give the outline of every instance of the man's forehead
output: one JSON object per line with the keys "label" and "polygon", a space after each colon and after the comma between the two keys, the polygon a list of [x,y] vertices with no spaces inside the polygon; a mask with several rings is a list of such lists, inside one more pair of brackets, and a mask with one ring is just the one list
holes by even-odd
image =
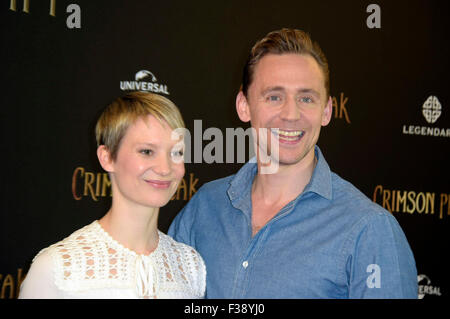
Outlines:
{"label": "man's forehead", "polygon": [[257,82],[259,91],[278,90],[287,89],[286,85],[290,85],[289,90],[303,91],[308,90],[320,91],[325,88],[325,78],[323,72],[318,64],[312,56],[303,54],[281,54],[283,55],[268,54],[261,59],[255,66],[253,74],[253,78],[250,87]]}

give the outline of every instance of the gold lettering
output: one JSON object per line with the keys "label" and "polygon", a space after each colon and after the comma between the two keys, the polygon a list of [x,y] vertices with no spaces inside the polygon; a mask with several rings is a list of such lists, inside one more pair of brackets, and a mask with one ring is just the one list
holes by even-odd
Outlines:
{"label": "gold lettering", "polygon": [[[23,12],[29,13],[29,0],[24,0],[23,3]],[[17,7],[16,0],[11,0],[10,3],[10,10],[15,11],[17,11]]]}
{"label": "gold lettering", "polygon": [[347,123],[351,123],[349,118],[348,115],[347,111],[345,107],[346,102],[347,104],[348,98],[347,96],[344,101],[343,97],[344,99],[344,93],[341,93],[340,96],[340,118],[342,118],[342,112],[346,113],[345,114],[345,118],[347,122]]}
{"label": "gold lettering", "polygon": [[100,194],[100,187],[101,185],[100,180],[102,173],[97,173],[96,178],[96,190],[95,194],[97,198]]}
{"label": "gold lettering", "polygon": [[[195,178],[193,173],[190,173],[189,186],[189,193],[188,190],[188,185],[185,178],[182,179],[175,194],[172,196],[171,200],[179,200],[181,199],[186,200],[191,199],[191,198],[197,191],[196,186],[199,180],[198,178]],[[182,191],[183,192],[183,196],[181,196]]]}
{"label": "gold lettering", "polygon": [[373,202],[377,202],[376,200],[377,192],[379,191],[381,193],[383,189],[381,185],[377,185],[375,188],[373,196]]}
{"label": "gold lettering", "polygon": [[109,188],[110,190],[110,196],[112,196],[112,194],[111,181],[110,181],[108,173],[103,173],[102,191],[101,196],[104,197],[106,196],[106,189]]}
{"label": "gold lettering", "polygon": [[6,290],[9,286],[9,299],[12,299],[14,294],[14,281],[13,277],[9,274],[7,275],[6,276],[4,281],[3,282],[0,297],[0,299],[5,299],[6,294]]}
{"label": "gold lettering", "polygon": [[[95,201],[99,201],[99,198],[108,196],[112,196],[112,192],[111,181],[108,173],[94,172],[85,171],[87,170],[82,167],[77,167],[74,171],[72,177],[72,195],[75,200],[80,200],[84,197],[90,197]],[[188,181],[185,177],[181,180],[176,192],[172,197],[171,200],[189,200],[197,191],[197,186],[199,179],[195,177],[194,173],[190,173]],[[83,190],[78,190],[82,184],[83,186]]]}
{"label": "gold lettering", "polygon": [[[56,15],[56,0],[50,0],[50,6],[49,15],[54,16]],[[29,0],[23,0],[23,12],[29,13]],[[10,10],[15,11],[17,10],[17,1],[15,0],[11,0],[10,3]]]}
{"label": "gold lettering", "polygon": [[98,200],[95,196],[95,195],[92,184],[94,182],[95,178],[94,173],[88,172],[87,173],[86,171],[85,176],[84,192],[83,194],[84,196],[88,196],[88,191],[89,191],[91,196],[94,201],[98,201]]}
{"label": "gold lettering", "polygon": [[333,111],[333,112],[335,116],[335,118],[337,118],[339,113],[339,105],[336,97],[332,97],[332,106],[334,110]]}
{"label": "gold lettering", "polygon": [[199,180],[197,177],[194,182],[194,174],[192,173],[190,173],[189,194],[189,199],[191,199],[193,195],[197,192],[197,189],[195,187]]}
{"label": "gold lettering", "polygon": [[442,193],[440,197],[440,207],[439,218],[442,219],[443,217],[443,215],[444,209],[443,209],[445,204],[447,204],[447,215],[450,215],[450,206],[449,202],[450,194],[447,195],[447,194]]}
{"label": "gold lettering", "polygon": [[50,10],[49,14],[52,16],[55,16],[56,14],[56,0],[51,0],[50,5]]}
{"label": "gold lettering", "polygon": [[[87,197],[91,197],[94,201],[98,201],[98,198],[101,197],[112,196],[111,181],[110,181],[108,173],[95,172],[88,172],[82,167],[77,167],[74,171],[72,178],[72,195],[75,200],[81,200],[83,196]],[[81,195],[78,190],[79,189],[80,179],[84,179],[84,180],[83,191]],[[82,180],[80,184],[83,184]],[[108,193],[109,188],[109,195]]]}
{"label": "gold lettering", "polygon": [[[374,189],[372,201],[377,202],[384,208],[392,213],[397,212],[407,213],[412,214],[414,213],[423,214],[421,213],[434,215],[435,199],[435,193],[425,192],[404,191],[398,190],[392,190],[384,189],[382,185],[377,185]],[[450,194],[441,194],[440,208],[439,211],[441,219],[445,213],[443,208],[447,203],[448,209],[448,215],[450,215]]]}
{"label": "gold lettering", "polygon": [[20,291],[20,288],[22,283],[25,278],[25,276],[22,276],[22,272],[23,272],[22,268],[19,268],[18,270],[17,277],[16,296],[15,296],[17,299]]}
{"label": "gold lettering", "polygon": [[[426,205],[425,194],[421,192],[419,193],[418,193],[416,198],[415,203],[417,213],[421,214],[421,213],[425,211],[425,210]],[[422,206],[420,206],[420,201],[422,204]],[[422,199],[421,201],[419,200]]]}
{"label": "gold lettering", "polygon": [[389,203],[390,195],[391,192],[388,190],[383,190],[383,202],[382,206],[386,209],[392,213],[392,210]]}
{"label": "gold lettering", "polygon": [[410,214],[414,213],[415,209],[415,200],[414,200],[416,193],[413,191],[409,191],[407,195],[409,201],[412,205],[412,207],[411,208],[407,207],[406,212],[410,213]]}
{"label": "gold lettering", "polygon": [[[11,274],[7,274],[2,284],[3,275],[1,273],[0,276],[0,282],[1,288],[0,295],[0,299],[4,299],[8,298],[10,299],[14,298],[18,298],[20,287],[22,283],[25,278],[23,275],[23,271],[22,268],[18,268],[17,270],[16,285],[14,278]],[[9,288],[9,291],[6,290]]]}
{"label": "gold lettering", "polygon": [[181,181],[177,191],[177,199],[180,199],[179,193],[183,188],[184,192],[183,200],[187,200],[187,187],[185,179],[183,177],[182,181]]}
{"label": "gold lettering", "polygon": [[400,194],[400,191],[398,191],[397,198],[397,204],[396,211],[398,212],[400,211],[399,205],[402,204],[403,204],[403,208],[401,210],[403,212],[405,212],[406,208],[406,191],[403,191],[401,196]]}
{"label": "gold lettering", "polygon": [[72,193],[75,200],[81,200],[82,196],[77,196],[77,190],[76,192],[77,186],[77,176],[79,171],[82,178],[84,174],[84,168],[82,167],[77,167],[74,171],[72,178]]}
{"label": "gold lettering", "polygon": [[392,198],[391,205],[392,209],[391,213],[393,213],[395,211],[396,195],[398,191],[394,190],[392,192]]}
{"label": "gold lettering", "polygon": [[29,13],[29,0],[24,0],[23,5],[23,12]]}
{"label": "gold lettering", "polygon": [[[431,193],[427,192],[426,194],[427,208],[425,213],[428,214],[430,212],[432,214],[434,214],[434,209],[435,197],[435,193]],[[431,211],[428,209],[431,208]]]}
{"label": "gold lettering", "polygon": [[332,97],[332,106],[334,109],[333,113],[335,114],[335,118],[343,118],[343,114],[345,117],[346,122],[350,124],[351,122],[349,118],[347,110],[345,106],[345,105],[348,101],[348,97],[344,97],[344,93],[340,92],[340,98],[339,103],[337,98],[336,97]]}

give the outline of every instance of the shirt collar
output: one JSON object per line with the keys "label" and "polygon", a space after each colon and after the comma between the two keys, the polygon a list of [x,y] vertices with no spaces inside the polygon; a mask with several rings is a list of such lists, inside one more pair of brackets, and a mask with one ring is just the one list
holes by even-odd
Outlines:
{"label": "shirt collar", "polygon": [[[244,165],[237,173],[230,182],[230,186],[227,192],[230,199],[234,207],[244,210],[244,211],[251,208],[251,188],[254,178],[257,173],[257,166],[255,158],[252,158],[249,162]],[[315,149],[315,154],[318,161],[314,170],[310,181],[307,185],[302,193],[313,192],[329,200],[332,200],[332,188],[331,171],[319,147],[316,144]]]}
{"label": "shirt collar", "polygon": [[309,192],[313,192],[329,200],[333,199],[332,198],[332,184],[331,171],[328,164],[325,159],[319,147],[316,144],[315,149],[315,154],[318,161],[312,175],[311,180],[305,188],[304,193]]}

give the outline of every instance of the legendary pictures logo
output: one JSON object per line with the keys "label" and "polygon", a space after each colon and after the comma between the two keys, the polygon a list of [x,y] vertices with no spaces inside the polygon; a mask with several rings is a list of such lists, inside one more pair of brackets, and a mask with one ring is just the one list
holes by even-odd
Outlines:
{"label": "legendary pictures logo", "polygon": [[418,296],[419,299],[422,299],[427,295],[441,296],[440,287],[434,286],[431,285],[431,281],[428,276],[421,274],[422,275],[418,275],[418,285],[419,289]]}
{"label": "legendary pictures logo", "polygon": [[156,76],[151,72],[147,70],[139,70],[135,75],[135,81],[120,81],[120,89],[124,91],[146,91],[156,93],[161,93],[169,95],[168,89],[167,85],[158,83]]}
{"label": "legendary pictures logo", "polygon": [[437,97],[433,96],[430,96],[425,102],[423,105],[422,112],[423,115],[427,121],[427,122],[431,124],[435,123],[440,116],[441,114],[441,105]]}
{"label": "legendary pictures logo", "polygon": [[[445,137],[450,137],[450,128],[443,128],[433,127],[414,125],[403,125],[403,129],[402,133],[408,135],[420,135],[424,136]],[[431,124],[435,123],[441,115],[442,111],[442,107],[441,104],[436,96],[429,96],[422,106],[422,114],[427,122]]]}

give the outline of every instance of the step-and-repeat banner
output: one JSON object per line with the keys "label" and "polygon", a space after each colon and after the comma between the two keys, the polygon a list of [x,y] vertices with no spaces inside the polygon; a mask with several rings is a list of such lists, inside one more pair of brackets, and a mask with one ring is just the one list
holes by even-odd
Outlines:
{"label": "step-and-repeat banner", "polygon": [[448,254],[450,215],[450,96],[448,87],[449,55],[448,1],[327,1],[184,1],[5,0],[0,4],[1,62],[0,126],[1,132],[0,207],[0,298],[16,298],[33,257],[42,249],[105,214],[111,202],[111,186],[108,176],[97,163],[94,127],[100,111],[114,98],[130,91],[141,90],[155,92],[168,97],[180,108],[192,138],[192,146],[210,153],[217,141],[228,148],[186,163],[186,175],[172,199],[160,212],[159,228],[166,232],[173,218],[205,182],[232,174],[242,166],[242,158],[227,156],[237,147],[224,142],[232,129],[249,127],[238,119],[235,109],[235,97],[239,89],[243,64],[253,43],[272,30],[288,27],[306,30],[322,47],[330,63],[333,116],[331,124],[323,129],[318,143],[333,171],[353,183],[371,199],[391,212],[402,226],[415,256],[418,270],[419,298],[444,298],[449,296],[450,285],[448,268],[444,258]]}

